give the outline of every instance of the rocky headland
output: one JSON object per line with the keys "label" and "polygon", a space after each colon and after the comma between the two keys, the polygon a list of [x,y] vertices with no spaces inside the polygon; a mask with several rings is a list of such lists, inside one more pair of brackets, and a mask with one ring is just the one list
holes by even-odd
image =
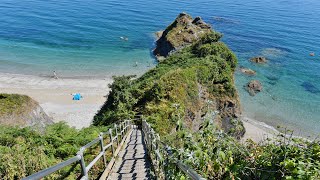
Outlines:
{"label": "rocky headland", "polygon": [[34,100],[28,96],[24,95],[12,94],[0,94],[0,125],[6,125],[24,127],[32,127],[33,129],[42,130],[48,125],[53,123],[52,119],[45,113],[39,103]]}
{"label": "rocky headland", "polygon": [[157,67],[151,70],[137,79],[129,76],[117,77],[111,87],[111,91],[105,104],[95,117],[94,122],[95,125],[104,124],[110,124],[118,120],[120,120],[138,115],[142,115],[154,124],[161,135],[167,135],[175,132],[182,126],[194,132],[196,132],[203,127],[206,120],[211,119],[216,126],[239,138],[243,135],[245,131],[241,121],[238,119],[241,113],[238,94],[234,84],[234,73],[237,63],[237,58],[229,48],[223,43],[219,41],[222,35],[214,30],[199,17],[193,18],[189,15],[185,13],[181,13],[163,32],[156,33],[161,37],[157,40],[157,46],[154,51],[155,55],[164,57],[159,63]]}
{"label": "rocky headland", "polygon": [[156,47],[153,52],[158,59],[162,59],[166,57],[170,54],[185,47],[190,45],[197,40],[203,35],[211,31],[211,26],[206,23],[199,17],[193,18],[189,15],[185,13],[181,13],[164,31],[160,31],[155,34],[159,38],[156,42]]}

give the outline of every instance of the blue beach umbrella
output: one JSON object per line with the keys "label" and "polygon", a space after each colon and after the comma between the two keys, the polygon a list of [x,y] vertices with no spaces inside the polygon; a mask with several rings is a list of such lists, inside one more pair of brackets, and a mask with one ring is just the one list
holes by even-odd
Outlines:
{"label": "blue beach umbrella", "polygon": [[81,100],[82,96],[81,97],[80,93],[77,93],[73,95],[73,100]]}

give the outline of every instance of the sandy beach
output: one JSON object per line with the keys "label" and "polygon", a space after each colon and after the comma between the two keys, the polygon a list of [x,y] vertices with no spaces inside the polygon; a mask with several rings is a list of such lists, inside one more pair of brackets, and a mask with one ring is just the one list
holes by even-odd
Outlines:
{"label": "sandy beach", "polygon": [[267,138],[271,138],[275,136],[279,133],[275,128],[266,124],[262,122],[257,121],[246,117],[242,117],[242,121],[246,130],[246,132],[243,138],[242,137],[242,142],[244,142],[248,139],[252,139],[255,142],[260,142],[266,139]]}
{"label": "sandy beach", "polygon": [[[0,73],[0,93],[15,93],[28,95],[37,101],[47,114],[53,118],[54,122],[65,121],[69,125],[79,129],[90,125],[95,114],[98,111],[105,101],[109,90],[108,88],[108,84],[112,83],[112,79],[76,78],[62,78],[56,79],[49,77],[43,77],[27,75],[13,74]],[[72,100],[72,93],[80,93],[84,97],[79,101]]]}

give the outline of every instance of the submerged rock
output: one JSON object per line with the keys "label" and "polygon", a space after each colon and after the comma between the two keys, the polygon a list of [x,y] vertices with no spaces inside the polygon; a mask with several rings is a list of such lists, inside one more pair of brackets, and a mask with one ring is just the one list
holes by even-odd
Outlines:
{"label": "submerged rock", "polygon": [[236,20],[228,18],[216,16],[214,16],[213,19],[217,22],[226,23],[235,24],[239,24],[240,23],[239,20]]}
{"label": "submerged rock", "polygon": [[247,91],[248,91],[251,96],[255,96],[257,92],[258,93],[262,91],[262,83],[261,85],[260,81],[256,80],[253,80],[249,82],[245,87]]}
{"label": "submerged rock", "polygon": [[301,84],[302,88],[303,86],[306,91],[307,91],[315,94],[320,93],[320,90],[312,84],[309,82],[305,82]]}
{"label": "submerged rock", "polygon": [[266,75],[268,76],[264,76],[269,80],[274,81],[278,81],[279,79],[280,78],[274,75]]}
{"label": "submerged rock", "polygon": [[158,32],[155,34],[160,37],[156,42],[156,47],[153,52],[159,61],[159,57],[166,57],[170,54],[191,44],[197,40],[203,35],[211,31],[211,26],[206,23],[199,17],[197,17],[194,19],[189,15],[185,13],[180,13],[173,23],[166,28],[162,33]]}
{"label": "submerged rock", "polygon": [[284,56],[287,52],[287,50],[278,48],[266,48],[261,51],[261,55],[265,57],[271,57],[276,58],[282,56]]}
{"label": "submerged rock", "polygon": [[242,67],[240,67],[240,71],[245,74],[250,75],[256,75],[256,71],[252,70],[248,68]]}
{"label": "submerged rock", "polygon": [[255,63],[262,64],[263,64],[267,62],[266,58],[262,56],[257,56],[259,57],[254,57],[250,59],[250,61]]}

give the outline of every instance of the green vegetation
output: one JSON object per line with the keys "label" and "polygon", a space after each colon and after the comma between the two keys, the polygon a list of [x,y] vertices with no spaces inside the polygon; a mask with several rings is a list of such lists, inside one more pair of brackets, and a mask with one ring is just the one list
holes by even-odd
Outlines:
{"label": "green vegetation", "polygon": [[[320,142],[303,140],[280,134],[277,138],[267,140],[260,144],[249,141],[242,143],[238,140],[245,132],[242,122],[237,119],[239,111],[239,102],[237,92],[235,88],[233,76],[237,63],[236,57],[224,43],[220,42],[221,34],[210,30],[208,33],[204,33],[201,38],[189,46],[171,55],[141,77],[129,76],[114,77],[114,83],[110,85],[111,91],[104,105],[94,118],[94,126],[79,131],[69,127],[64,122],[48,126],[42,133],[26,128],[21,129],[7,126],[0,126],[0,178],[5,179],[20,179],[35,172],[56,164],[75,155],[79,148],[97,137],[99,132],[108,130],[107,125],[142,114],[161,136],[161,140],[172,147],[175,157],[185,162],[207,179],[263,179],[304,179],[309,180],[320,179]],[[25,96],[7,95],[1,94],[0,101],[1,112],[12,113],[20,109],[27,100]],[[48,177],[47,179],[76,179],[80,173],[79,164],[64,169]],[[170,164],[166,168],[166,173],[173,179],[185,179],[184,175]],[[99,147],[94,147],[86,152],[85,157],[86,161],[92,160],[98,152]],[[100,164],[94,167],[90,177],[97,177],[101,171]]]}
{"label": "green vegetation", "polygon": [[[126,118],[131,118],[137,115],[143,115],[161,136],[161,140],[172,147],[175,157],[187,163],[200,174],[208,179],[316,179],[320,179],[320,145],[319,141],[310,142],[306,140],[294,138],[280,134],[277,138],[267,140],[260,145],[250,141],[241,144],[237,138],[241,137],[245,131],[241,121],[237,120],[236,115],[238,103],[238,98],[233,79],[233,74],[238,60],[223,42],[218,42],[222,35],[214,31],[204,35],[201,39],[189,46],[171,55],[151,70],[139,78],[132,76],[115,77],[114,83],[110,86],[111,90],[107,101],[95,118],[94,125],[107,125]],[[186,179],[184,175],[172,164],[165,169],[167,174],[173,179]]]}
{"label": "green vegetation", "polygon": [[[306,180],[313,180],[320,179],[320,141],[314,141],[312,142],[304,139],[294,138],[289,134],[286,136],[280,133],[275,139],[268,139],[264,142],[257,144],[250,140],[244,143],[241,143],[235,139],[207,122],[204,125],[203,129],[195,133],[190,133],[187,129],[183,129],[171,139],[177,139],[174,143],[174,153],[176,157],[180,159],[193,168],[200,174],[208,179],[252,179],[271,180],[275,179]],[[167,173],[171,175],[172,179],[184,179],[184,175],[172,165],[166,168]],[[289,130],[285,133],[291,133]]]}
{"label": "green vegetation", "polygon": [[[155,127],[161,135],[166,135],[170,133],[180,119],[189,123],[188,125],[191,129],[198,130],[202,121],[204,116],[209,116],[212,109],[220,111],[216,124],[221,127],[226,118],[233,118],[235,115],[234,111],[238,111],[238,96],[233,81],[233,75],[237,62],[235,55],[231,52],[225,44],[219,41],[221,34],[212,31],[206,34],[198,41],[191,46],[186,48],[170,56],[164,61],[159,63],[156,67],[137,79],[131,76],[114,77],[114,83],[110,86],[111,90],[107,101],[98,114],[94,118],[94,125],[107,125],[123,119],[133,117],[136,115],[142,115],[155,125]],[[229,124],[234,130],[239,128],[233,128],[233,124]],[[223,108],[227,103],[229,108]],[[238,132],[239,136],[244,132]]]}
{"label": "green vegetation", "polygon": [[[64,123],[57,123],[47,127],[44,133],[40,134],[40,133],[29,128],[20,128],[5,126],[0,126],[0,177],[5,180],[20,179],[26,176],[34,173],[56,164],[71,157],[75,156],[80,147],[98,137],[99,133],[107,131],[108,127],[93,127],[85,128],[79,131],[70,127]],[[81,173],[79,165],[72,165],[46,178],[47,179],[76,179]],[[95,147],[86,151],[85,156],[86,161],[92,160],[98,153],[99,147]],[[97,175],[101,170],[98,165],[93,170],[91,176]]]}
{"label": "green vegetation", "polygon": [[27,112],[35,106],[35,102],[29,97],[25,95],[11,94],[5,94],[1,93],[0,96],[0,117],[14,114],[18,114]]}

